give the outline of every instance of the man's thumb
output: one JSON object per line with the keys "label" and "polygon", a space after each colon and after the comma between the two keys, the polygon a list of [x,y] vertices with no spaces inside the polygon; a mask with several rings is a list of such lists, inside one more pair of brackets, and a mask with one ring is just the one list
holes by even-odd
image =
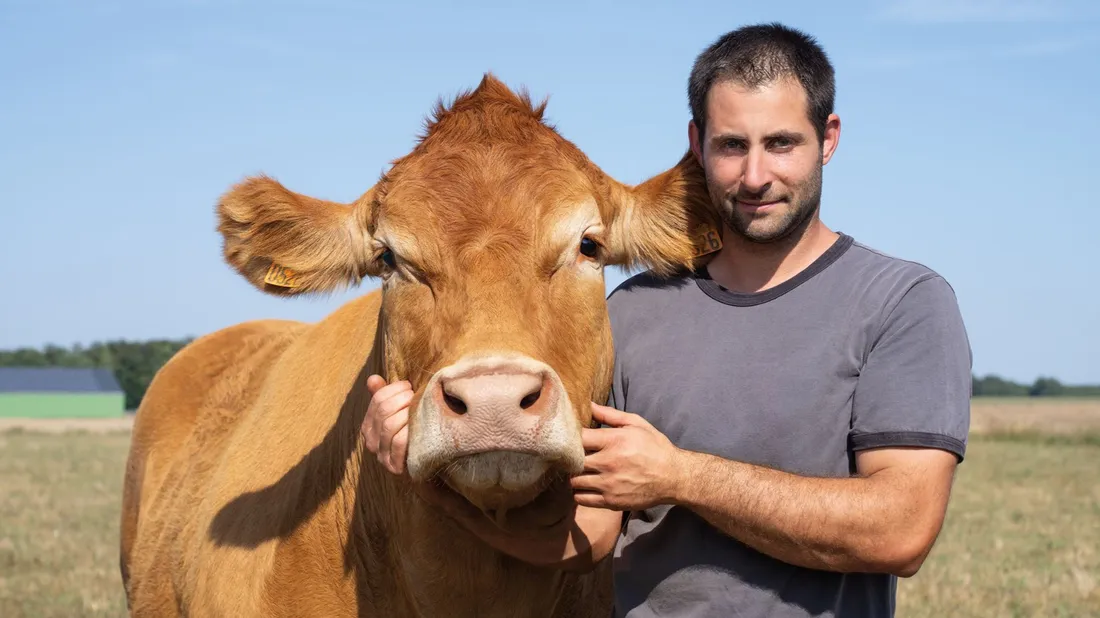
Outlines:
{"label": "man's thumb", "polygon": [[366,383],[368,390],[372,396],[379,390],[387,384],[384,378],[374,373],[373,375],[369,376]]}

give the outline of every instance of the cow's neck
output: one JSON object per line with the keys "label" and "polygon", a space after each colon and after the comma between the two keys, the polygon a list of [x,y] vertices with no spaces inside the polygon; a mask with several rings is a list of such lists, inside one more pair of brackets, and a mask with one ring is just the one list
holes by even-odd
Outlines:
{"label": "cow's neck", "polygon": [[[405,598],[420,616],[513,616],[517,607],[546,608],[548,617],[554,615],[551,609],[559,599],[563,585],[572,578],[558,571],[538,569],[493,550],[462,527],[419,498],[406,484],[394,482],[391,477],[393,501],[386,500],[390,507],[382,513],[369,507],[362,493],[359,497],[362,510],[352,528],[353,543],[361,564],[389,562],[392,583],[381,579],[363,583],[405,590]],[[390,474],[371,460],[364,464],[364,476],[368,478]],[[383,549],[379,547],[380,533],[383,529],[390,532]],[[377,483],[361,483],[361,490],[377,487]]]}

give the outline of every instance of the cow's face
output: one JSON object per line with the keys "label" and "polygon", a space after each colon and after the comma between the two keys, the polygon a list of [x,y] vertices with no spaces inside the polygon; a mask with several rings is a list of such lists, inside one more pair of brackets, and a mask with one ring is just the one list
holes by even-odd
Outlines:
{"label": "cow's face", "polygon": [[292,270],[296,287],[264,288],[283,293],[326,290],[368,275],[381,279],[383,298],[382,321],[387,379],[410,379],[417,394],[410,407],[408,471],[416,481],[438,477],[481,509],[503,512],[526,505],[542,520],[552,520],[572,501],[557,499],[568,475],[580,472],[584,463],[579,430],[591,421],[590,401],[604,402],[609,388],[613,352],[605,301],[604,265],[643,266],[663,271],[690,265],[697,250],[694,233],[711,221],[706,206],[706,189],[695,161],[685,156],[677,167],[636,187],[622,186],[594,166],[572,145],[540,121],[541,112],[488,76],[478,89],[438,114],[421,143],[354,204],[346,207],[293,194],[270,179],[252,179],[234,188],[219,204],[228,260],[259,286],[273,263]]}

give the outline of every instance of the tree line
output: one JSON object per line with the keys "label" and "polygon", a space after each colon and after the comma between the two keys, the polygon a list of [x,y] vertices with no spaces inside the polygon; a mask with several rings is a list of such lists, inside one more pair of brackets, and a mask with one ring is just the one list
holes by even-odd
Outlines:
{"label": "tree line", "polygon": [[[136,409],[156,372],[175,354],[194,338],[138,341],[120,340],[94,343],[87,347],[77,344],[69,348],[49,344],[40,349],[22,348],[11,350],[0,350],[0,366],[26,366],[105,367],[111,369],[124,392],[127,409]],[[1100,385],[1067,385],[1052,377],[1040,377],[1031,384],[1022,384],[995,375],[979,376],[972,377],[972,396],[1023,397],[1057,397],[1061,396],[1100,397]]]}
{"label": "tree line", "polygon": [[1048,397],[1052,396],[1085,397],[1100,397],[1100,385],[1067,385],[1052,377],[1040,377],[1030,384],[1024,384],[1015,382],[996,375],[988,375],[982,378],[974,377],[972,381],[972,395],[976,397],[983,396],[1010,397]]}
{"label": "tree line", "polygon": [[125,407],[130,410],[136,409],[155,374],[166,362],[193,338],[185,338],[180,340],[162,339],[142,341],[119,340],[94,343],[87,347],[77,344],[69,348],[53,345],[47,345],[41,349],[23,348],[12,350],[0,350],[0,366],[44,367],[49,366],[110,368],[125,394]]}

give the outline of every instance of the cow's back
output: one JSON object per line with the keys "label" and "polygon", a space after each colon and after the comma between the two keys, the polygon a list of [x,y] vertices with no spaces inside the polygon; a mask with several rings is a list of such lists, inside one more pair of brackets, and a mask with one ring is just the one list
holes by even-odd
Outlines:
{"label": "cow's back", "polygon": [[136,414],[125,476],[121,528],[121,569],[129,600],[135,601],[134,615],[175,615],[175,589],[180,571],[175,540],[194,515],[188,510],[198,502],[195,493],[205,486],[227,439],[246,410],[250,409],[276,359],[308,325],[292,321],[270,320],[242,323],[199,338],[182,349],[156,373]]}

